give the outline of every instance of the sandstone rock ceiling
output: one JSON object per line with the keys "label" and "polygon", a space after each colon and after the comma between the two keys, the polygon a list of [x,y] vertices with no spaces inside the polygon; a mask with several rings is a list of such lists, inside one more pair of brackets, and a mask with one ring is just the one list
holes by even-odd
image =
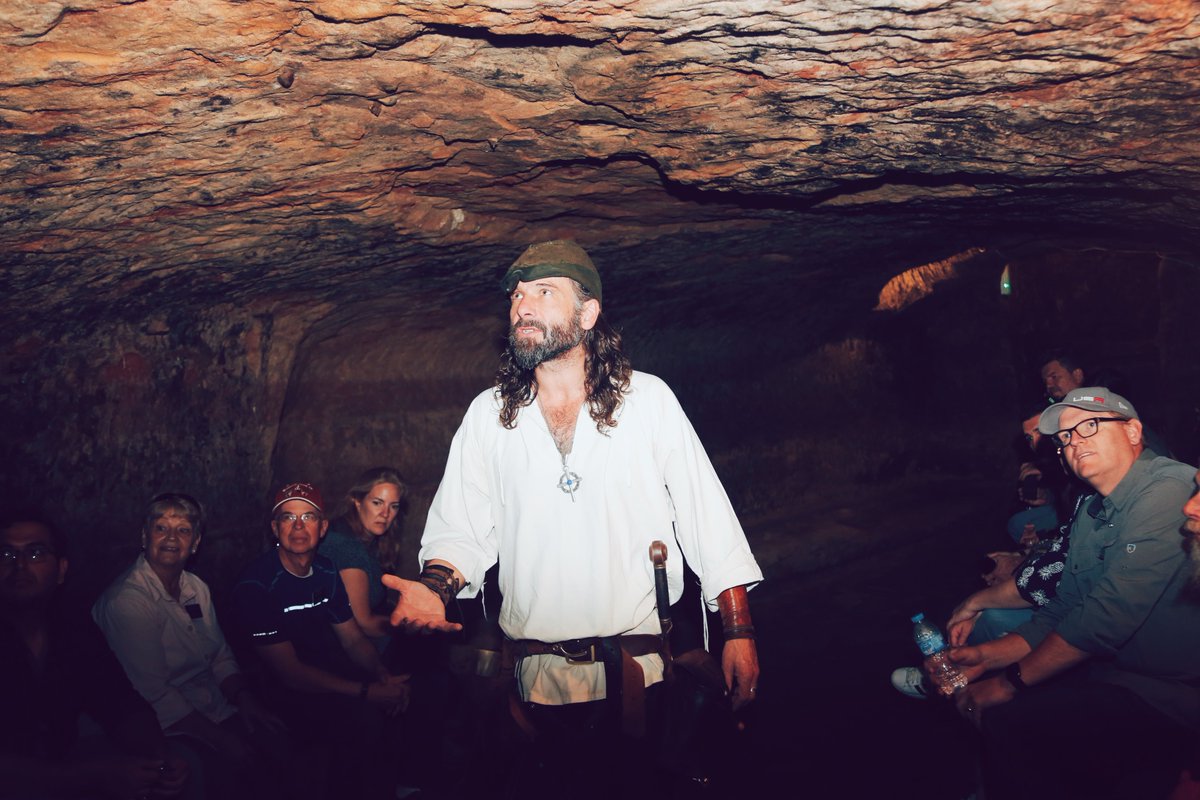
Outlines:
{"label": "sandstone rock ceiling", "polygon": [[595,249],[620,285],[654,275],[660,287],[690,285],[693,273],[808,275],[824,281],[971,247],[1046,236],[1106,237],[1147,248],[1188,251],[1200,224],[1200,128],[1197,124],[1200,4],[1185,1],[995,0],[612,2],[285,0],[0,0],[0,243],[6,311],[0,330],[86,329],[99,321],[225,301],[252,303],[278,298],[334,303],[366,294],[417,292],[440,303],[494,289],[495,271],[531,240],[570,233]]}

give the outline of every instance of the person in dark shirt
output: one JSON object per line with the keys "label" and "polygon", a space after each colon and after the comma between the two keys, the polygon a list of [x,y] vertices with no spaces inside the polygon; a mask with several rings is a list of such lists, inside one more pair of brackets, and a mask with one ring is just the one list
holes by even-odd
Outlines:
{"label": "person in dark shirt", "polygon": [[347,593],[333,562],[316,551],[328,528],[319,491],[309,483],[292,483],[278,491],[272,510],[272,529],[278,546],[249,563],[234,590],[235,607],[243,633],[249,637],[268,672],[267,700],[301,740],[328,742],[329,776],[323,791],[327,797],[392,798],[395,776],[381,742],[399,732],[394,717],[408,706],[409,692],[407,675],[393,675],[384,667],[377,650],[356,623]]}
{"label": "person in dark shirt", "polygon": [[[52,524],[35,514],[16,514],[0,520],[0,690],[4,712],[0,728],[0,796],[70,797],[84,794],[123,798],[175,797],[184,789],[189,775],[185,762],[168,754],[165,740],[152,709],[133,688],[98,628],[85,613],[69,614],[56,600],[68,569],[64,537]],[[79,718],[85,712],[104,728],[116,747],[111,755],[83,756],[77,747]]]}

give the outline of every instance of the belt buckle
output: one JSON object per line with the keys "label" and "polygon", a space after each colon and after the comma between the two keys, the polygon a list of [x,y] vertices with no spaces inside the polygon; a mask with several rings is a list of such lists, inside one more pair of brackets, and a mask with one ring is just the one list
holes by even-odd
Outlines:
{"label": "belt buckle", "polygon": [[597,662],[596,644],[579,642],[580,646],[577,650],[566,648],[567,642],[555,644],[554,649],[558,655],[563,656],[568,664],[577,665],[584,665]]}

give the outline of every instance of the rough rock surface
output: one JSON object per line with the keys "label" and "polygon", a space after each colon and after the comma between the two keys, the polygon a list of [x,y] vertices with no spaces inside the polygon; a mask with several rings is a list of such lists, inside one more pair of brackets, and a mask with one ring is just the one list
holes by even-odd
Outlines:
{"label": "rough rock surface", "polygon": [[[153,308],[253,300],[273,293],[330,300],[372,287],[481,285],[520,243],[566,232],[620,254],[631,269],[670,259],[684,241],[706,263],[771,254],[765,239],[782,240],[784,253],[835,249],[848,270],[893,254],[913,237],[945,236],[971,246],[1010,232],[1117,236],[1162,249],[1193,235],[1200,214],[1199,19],[1195,2],[903,0],[875,5],[841,1],[413,2],[130,0],[7,1],[0,5],[0,243],[9,326],[55,322],[86,327],[100,317],[143,315]],[[863,224],[896,229],[848,244]]]}

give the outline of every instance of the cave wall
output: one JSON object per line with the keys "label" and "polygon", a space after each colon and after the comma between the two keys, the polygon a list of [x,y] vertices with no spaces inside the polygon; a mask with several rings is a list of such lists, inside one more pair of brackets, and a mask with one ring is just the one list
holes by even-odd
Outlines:
{"label": "cave wall", "polygon": [[[1035,361],[1044,341],[1087,344],[1088,358],[1106,357],[1138,383],[1138,401],[1184,458],[1196,455],[1197,365],[1189,353],[1200,270],[1153,254],[1049,247],[1014,254],[973,247],[928,263],[884,264],[860,286],[785,273],[743,286],[711,273],[701,302],[687,294],[649,307],[637,300],[643,284],[627,276],[606,287],[606,311],[622,330],[637,368],[661,375],[671,384],[691,418],[748,529],[786,536],[806,506],[841,496],[848,503],[877,487],[935,474],[1011,480],[1017,411],[1038,392]],[[335,305],[288,297],[255,307],[225,304],[92,331],[90,336],[47,340],[31,334],[14,343],[4,362],[2,490],[7,501],[41,504],[69,527],[80,565],[74,584],[81,595],[98,591],[135,553],[140,512],[151,495],[174,488],[196,494],[211,509],[210,533],[194,566],[219,588],[266,542],[268,501],[284,480],[313,480],[334,503],[361,468],[396,465],[411,484],[403,532],[405,569],[415,571],[416,543],[454,431],[470,398],[489,385],[504,336],[507,302],[494,287],[448,304],[419,291],[391,291]],[[1009,265],[1015,292],[1001,296],[999,274]]]}
{"label": "cave wall", "polygon": [[1193,250],[1199,206],[1200,130],[1197,115],[1200,21],[1191,2],[914,0],[869,6],[845,0],[773,3],[756,0],[624,0],[618,3],[315,1],[49,0],[0,4],[0,285],[11,304],[0,327],[88,326],[99,317],[133,320],[159,306],[255,301],[304,286],[330,300],[350,283],[359,294],[396,277],[451,285],[486,275],[489,256],[511,246],[573,232],[587,245],[649,246],[660,263],[678,257],[672,238],[716,234],[712,244],[728,265],[785,226],[805,250],[856,248],[860,257],[839,264],[847,274],[894,255],[894,242],[916,227],[939,239],[961,230],[1122,236],[1149,249],[1159,242]]}
{"label": "cave wall", "polygon": [[67,530],[75,563],[71,584],[82,595],[100,589],[138,550],[141,516],[150,497],[164,491],[183,491],[194,495],[207,505],[212,518],[199,565],[212,574],[228,574],[259,549],[260,540],[249,533],[266,525],[263,504],[269,490],[268,458],[277,432],[279,415],[300,331],[297,319],[269,306],[257,308],[220,305],[196,310],[194,316],[156,316],[139,326],[117,325],[50,341],[33,333],[12,343],[3,362],[3,379],[0,493],[5,505],[42,507]]}

